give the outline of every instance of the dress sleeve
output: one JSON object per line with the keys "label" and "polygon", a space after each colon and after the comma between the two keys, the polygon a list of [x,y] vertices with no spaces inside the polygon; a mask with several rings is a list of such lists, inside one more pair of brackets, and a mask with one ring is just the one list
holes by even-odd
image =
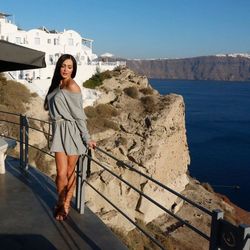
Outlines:
{"label": "dress sleeve", "polygon": [[90,137],[86,124],[86,116],[84,112],[83,107],[82,94],[80,93],[71,93],[67,95],[67,96],[68,105],[71,115],[76,122],[77,126],[79,129],[82,135],[83,140],[84,140],[87,144],[90,139]]}

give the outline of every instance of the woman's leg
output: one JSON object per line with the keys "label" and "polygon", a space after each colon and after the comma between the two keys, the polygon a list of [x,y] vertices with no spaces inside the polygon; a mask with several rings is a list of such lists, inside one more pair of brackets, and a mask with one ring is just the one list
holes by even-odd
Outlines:
{"label": "woman's leg", "polygon": [[[55,152],[55,158],[57,171],[56,182],[57,189],[58,195],[57,208],[58,208],[62,207],[65,201],[66,194],[67,190],[68,180],[67,176],[68,162],[67,155],[63,152]],[[62,220],[64,219],[63,216],[59,213],[55,215],[57,220]]]}
{"label": "woman's leg", "polygon": [[67,187],[67,191],[64,205],[65,211],[67,214],[69,211],[70,203],[73,195],[76,183],[75,167],[79,157],[78,155],[68,155],[67,158],[67,165],[68,163],[67,170],[67,181],[68,179]]}

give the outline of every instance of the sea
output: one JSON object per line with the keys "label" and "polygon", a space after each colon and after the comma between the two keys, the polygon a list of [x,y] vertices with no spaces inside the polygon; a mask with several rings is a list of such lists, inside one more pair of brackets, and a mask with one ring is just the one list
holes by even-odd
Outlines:
{"label": "sea", "polygon": [[250,82],[215,81],[183,80],[167,80],[149,79],[151,86],[161,94],[165,95],[171,93],[179,94],[183,96],[185,104],[185,117],[186,121],[187,137],[191,161],[189,168],[190,175],[203,183],[208,183],[213,187],[214,191],[225,195],[234,203],[245,210],[250,211]]}

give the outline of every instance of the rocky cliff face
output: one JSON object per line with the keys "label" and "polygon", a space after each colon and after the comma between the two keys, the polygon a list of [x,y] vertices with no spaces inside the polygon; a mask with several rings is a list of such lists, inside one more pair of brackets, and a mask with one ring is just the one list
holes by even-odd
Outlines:
{"label": "rocky cliff face", "polygon": [[[183,98],[178,95],[161,96],[149,86],[147,78],[136,75],[133,71],[124,68],[121,73],[116,77],[105,80],[103,85],[98,89],[102,93],[100,98],[95,105],[109,105],[117,111],[118,115],[110,119],[120,126],[118,130],[109,129],[93,135],[98,142],[99,146],[122,160],[133,164],[133,167],[179,192],[184,190],[189,181],[186,173],[188,165],[190,161],[186,137],[185,120],[185,109]],[[164,212],[126,185],[111,175],[105,170],[96,165],[92,167],[92,174],[90,178],[90,182],[122,209],[127,212],[134,221],[139,219],[147,223],[151,221],[164,213]],[[111,170],[129,182],[145,194],[153,198],[168,209],[178,202],[176,197],[155,184],[134,172],[118,165],[113,161],[106,158],[95,152],[95,157],[102,162],[108,162]],[[87,188],[86,195],[87,195],[88,205],[94,212],[98,213],[107,224],[121,228],[126,231],[131,230],[134,226],[122,218],[111,206],[104,204],[103,199],[96,193],[91,188]]]}
{"label": "rocky cliff face", "polygon": [[[187,142],[185,124],[185,107],[182,96],[172,94],[163,96],[151,88],[146,77],[141,76],[128,69],[123,69],[119,72],[112,72],[113,76],[105,81],[99,89],[101,93],[100,97],[95,104],[95,109],[91,109],[92,113],[86,112],[89,118],[88,122],[92,127],[96,127],[99,120],[109,112],[114,113],[108,120],[114,123],[110,128],[99,131],[93,131],[93,136],[98,142],[98,146],[125,162],[132,165],[136,169],[157,180],[195,202],[205,207],[211,211],[215,209],[220,209],[225,212],[225,217],[232,223],[248,223],[249,213],[243,211],[213,192],[212,188],[207,184],[202,184],[188,176],[187,171],[190,160]],[[139,194],[96,164],[92,164],[92,173],[88,181],[130,217],[133,221],[138,222],[145,227],[146,231],[162,242],[166,249],[190,249],[194,250],[209,249],[208,241],[196,234],[174,218],[158,208]],[[130,183],[139,190],[159,203],[195,227],[209,235],[210,233],[211,217],[197,209],[143,177],[123,166],[119,163],[95,151],[93,156],[104,164],[110,170]],[[87,185],[86,190],[87,205],[108,225],[120,235],[122,240],[132,249],[159,249],[151,242],[142,236],[133,225]],[[93,113],[101,109],[106,110],[96,119],[93,118]],[[95,123],[90,122],[94,119]]]}
{"label": "rocky cliff face", "polygon": [[205,57],[200,57],[181,59],[173,59],[151,60],[127,60],[127,66],[139,74],[143,74],[150,78],[167,79],[176,79],[199,80],[212,80],[235,81],[250,81],[250,59],[245,57],[237,56],[238,57],[224,56],[223,57],[217,56],[203,56]]}

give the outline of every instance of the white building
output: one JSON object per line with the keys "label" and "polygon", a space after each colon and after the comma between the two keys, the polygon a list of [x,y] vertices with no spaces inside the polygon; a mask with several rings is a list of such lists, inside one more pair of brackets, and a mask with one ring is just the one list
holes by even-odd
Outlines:
{"label": "white building", "polygon": [[[20,71],[11,72],[11,74],[16,80],[25,79],[34,82],[40,80],[49,79],[52,77],[56,62],[60,55],[67,53],[72,55],[76,58],[78,66],[76,80],[80,83],[90,78],[97,70],[103,71],[108,69],[111,70],[115,67],[125,63],[121,62],[109,62],[109,63],[93,61],[98,56],[92,52],[92,48],[93,40],[91,39],[83,38],[80,34],[73,30],[65,30],[62,32],[58,32],[54,30],[49,31],[44,27],[25,31],[20,29],[8,19],[11,15],[0,13],[0,39],[4,40],[30,48],[45,52],[46,54],[46,68],[40,69]],[[46,85],[51,83],[47,81]]]}

